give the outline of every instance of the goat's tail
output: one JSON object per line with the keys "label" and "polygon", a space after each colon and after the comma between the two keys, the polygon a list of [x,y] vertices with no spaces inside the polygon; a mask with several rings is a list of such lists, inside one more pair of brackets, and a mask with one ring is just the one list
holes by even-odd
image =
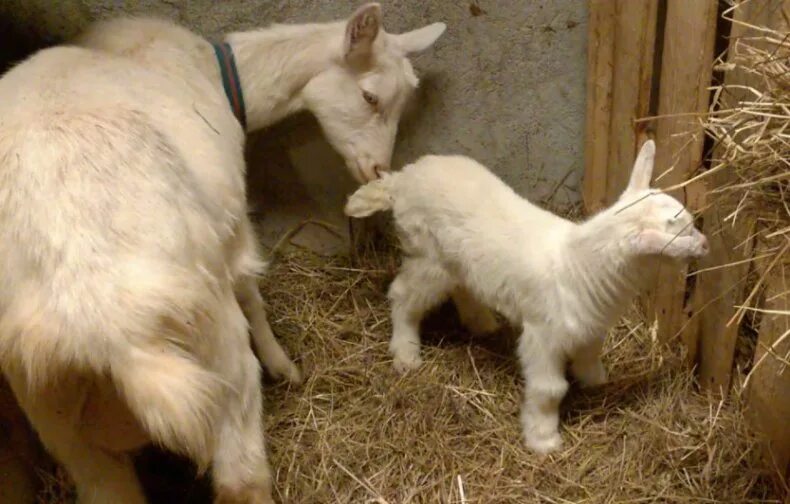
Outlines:
{"label": "goat's tail", "polygon": [[112,367],[111,373],[114,381],[129,407],[154,442],[193,459],[201,472],[207,468],[214,451],[214,420],[217,416],[221,397],[225,387],[216,375],[194,360],[187,354],[171,350],[160,352],[134,349]]}
{"label": "goat's tail", "polygon": [[400,174],[389,174],[385,173],[381,178],[370,182],[362,186],[350,196],[345,207],[344,211],[347,216],[360,218],[369,216],[377,212],[391,209],[394,203],[394,197],[393,184]]}

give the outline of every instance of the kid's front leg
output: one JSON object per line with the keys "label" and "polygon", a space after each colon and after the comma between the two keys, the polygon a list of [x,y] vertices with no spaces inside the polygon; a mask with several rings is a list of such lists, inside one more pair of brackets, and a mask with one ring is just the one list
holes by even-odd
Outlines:
{"label": "kid's front leg", "polygon": [[559,406],[568,389],[568,384],[565,378],[566,357],[561,349],[549,344],[550,340],[546,330],[539,327],[525,325],[519,342],[518,351],[526,386],[525,394],[521,414],[523,433],[527,447],[541,454],[555,451],[561,447],[562,441],[559,431]]}

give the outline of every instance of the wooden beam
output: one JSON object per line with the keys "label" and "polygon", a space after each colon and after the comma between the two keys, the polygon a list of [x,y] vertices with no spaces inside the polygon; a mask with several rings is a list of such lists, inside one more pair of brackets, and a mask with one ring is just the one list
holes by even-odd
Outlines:
{"label": "wooden beam", "polygon": [[694,302],[699,320],[698,346],[699,380],[701,386],[721,396],[726,396],[731,378],[736,341],[740,330],[740,324],[736,321],[730,322],[734,314],[734,307],[743,301],[745,282],[750,265],[747,259],[753,254],[750,237],[754,222],[741,221],[736,228],[725,223],[724,219],[729,212],[725,207],[713,206],[704,213],[705,227],[711,249],[710,255],[699,264],[703,272],[698,276]]}
{"label": "wooden beam", "polygon": [[[717,16],[717,0],[667,0],[667,8],[663,44],[662,63],[659,94],[659,116],[666,116],[658,121],[656,136],[657,149],[655,174],[657,187],[667,187],[687,180],[701,165],[704,134],[698,118],[675,115],[707,111],[712,68]],[[676,268],[664,268],[657,273],[660,279],[652,295],[652,310],[659,321],[658,332],[659,340],[666,342],[680,333],[685,326],[685,343],[690,350],[696,348],[696,330],[689,328],[690,320],[686,299],[686,271],[678,273]],[[694,184],[672,194],[693,212],[703,206],[704,189],[701,184]]]}
{"label": "wooden beam", "polygon": [[[774,472],[780,492],[790,484],[790,430],[787,425],[790,414],[790,332],[790,280],[787,276],[790,271],[781,269],[781,262],[771,271],[765,272],[764,268],[771,262],[771,258],[765,258],[756,263],[756,271],[765,274],[765,286],[763,310],[752,368],[746,392],[746,412],[752,426],[760,433],[764,440],[763,454],[766,467]],[[765,0],[743,3],[734,13],[734,19],[745,24],[733,24],[732,40],[759,34],[749,26],[765,26],[786,32],[789,28],[786,14],[790,11],[790,0]],[[764,85],[757,77],[734,72],[732,84],[751,85],[759,89]],[[728,305],[721,315],[729,319],[735,312],[735,305],[742,304],[743,292]],[[711,331],[703,336],[709,338],[706,345],[712,347],[719,344],[713,331],[716,327],[712,326]],[[737,334],[737,328],[725,334],[727,346],[734,346]],[[722,379],[714,372],[705,374],[713,381]],[[745,232],[736,229],[732,232],[737,236]],[[790,504],[790,494],[786,494],[785,502]],[[753,40],[749,43],[759,45],[759,41]],[[732,100],[739,99],[736,93]]]}
{"label": "wooden beam", "polygon": [[[700,263],[701,269],[710,271],[701,273],[697,280],[694,305],[700,308],[699,317],[699,379],[701,386],[717,394],[726,395],[731,379],[734,355],[740,324],[728,323],[744,298],[744,285],[750,266],[746,261],[752,254],[751,239],[755,223],[740,218],[735,227],[724,219],[735,209],[739,201],[735,201],[714,204],[703,213],[704,224],[711,246],[711,254]],[[778,27],[778,23],[783,22],[782,9],[790,7],[789,0],[769,0],[758,2],[745,2],[732,13],[734,21],[730,34],[731,48],[739,38],[760,35],[747,25]],[[754,86],[758,88],[763,84],[758,77],[737,71],[729,71],[725,77],[724,86]],[[735,177],[731,171],[724,170],[710,177],[707,181],[711,189],[727,185]],[[735,107],[745,94],[736,88],[729,87],[723,96],[723,108]],[[714,159],[720,158],[718,151],[714,151]]]}
{"label": "wooden beam", "polygon": [[583,182],[583,199],[586,211],[592,213],[606,206],[606,184],[608,168],[608,152],[612,97],[612,74],[614,65],[615,21],[615,3],[609,0],[589,0],[587,99],[585,145],[585,172]]}
{"label": "wooden beam", "polygon": [[587,212],[592,213],[614,202],[626,185],[640,140],[634,120],[649,114],[658,1],[604,0],[589,0],[589,17],[587,104],[583,198]]}
{"label": "wooden beam", "polygon": [[778,479],[786,479],[790,474],[790,429],[787,424],[790,416],[790,279],[782,276],[781,270],[770,275],[765,292],[764,314],[761,322],[754,363],[747,390],[747,413],[753,425],[763,435],[766,448],[764,452],[766,466],[775,471]]}
{"label": "wooden beam", "polygon": [[658,4],[657,0],[634,1],[630,0],[616,0],[615,5],[615,50],[612,83],[612,104],[608,151],[608,169],[606,181],[606,205],[615,202],[627,185],[638,148],[641,144],[635,120],[649,115]]}

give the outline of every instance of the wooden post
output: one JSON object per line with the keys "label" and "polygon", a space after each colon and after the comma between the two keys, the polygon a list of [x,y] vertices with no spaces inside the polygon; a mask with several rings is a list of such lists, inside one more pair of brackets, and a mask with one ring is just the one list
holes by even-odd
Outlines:
{"label": "wooden post", "polygon": [[787,424],[790,417],[790,330],[790,278],[781,277],[781,271],[776,271],[766,285],[764,309],[754,361],[754,365],[747,390],[747,411],[750,419],[758,431],[764,436],[766,443],[765,457],[767,467],[778,472],[780,478],[790,478],[790,429]]}
{"label": "wooden post", "polygon": [[647,115],[649,111],[657,10],[657,0],[638,1],[622,0],[589,0],[589,13],[587,104],[583,196],[586,212],[592,213],[612,203],[626,186],[639,142],[634,120]]}
{"label": "wooden post", "polygon": [[[736,226],[723,221],[739,202],[733,201],[726,204],[718,204],[707,209],[703,215],[706,233],[711,244],[711,254],[700,263],[701,269],[718,268],[700,274],[697,283],[695,305],[705,308],[700,312],[699,355],[699,381],[702,386],[716,393],[726,395],[731,379],[734,353],[740,325],[735,322],[728,324],[735,311],[735,306],[740,305],[744,297],[744,284],[750,265],[744,261],[752,255],[751,239],[755,223],[741,219]],[[731,50],[739,38],[760,35],[759,31],[751,29],[746,25],[778,27],[785,22],[781,11],[790,9],[790,0],[767,0],[760,2],[744,2],[732,14],[734,21],[730,35]],[[736,71],[726,72],[724,86],[754,86],[759,89],[762,84],[759,77]],[[737,106],[738,102],[747,94],[736,88],[729,87],[723,96],[725,108]],[[711,188],[721,187],[730,182],[734,175],[725,169],[709,178],[708,183]],[[734,266],[720,267],[740,262]],[[714,158],[719,158],[714,151]]]}
{"label": "wooden post", "polygon": [[612,112],[610,121],[608,166],[609,170],[606,182],[606,200],[609,205],[618,198],[627,185],[639,145],[635,120],[649,115],[650,98],[653,73],[653,64],[657,18],[657,0],[636,1],[628,0],[618,0],[615,4],[615,49],[612,85]]}
{"label": "wooden post", "polygon": [[585,171],[583,183],[583,198],[586,211],[592,213],[606,206],[606,182],[608,167],[608,153],[612,92],[612,74],[614,63],[614,2],[606,0],[589,0],[588,42],[587,101],[585,143]]}
{"label": "wooden post", "polygon": [[[667,0],[666,22],[664,33],[658,116],[669,116],[658,120],[656,136],[657,149],[655,173],[657,187],[667,187],[687,180],[701,166],[704,133],[698,117],[681,116],[675,115],[707,111],[716,31],[717,0]],[[657,272],[660,279],[651,297],[653,310],[659,322],[658,335],[660,341],[668,341],[685,327],[684,342],[692,354],[696,348],[696,329],[690,326],[686,303],[686,272],[673,268]],[[701,184],[693,184],[672,194],[692,211],[702,207],[704,192]]]}

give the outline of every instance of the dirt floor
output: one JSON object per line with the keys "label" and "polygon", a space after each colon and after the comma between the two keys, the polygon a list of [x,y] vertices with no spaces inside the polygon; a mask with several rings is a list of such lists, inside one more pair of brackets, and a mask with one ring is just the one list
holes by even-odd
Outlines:
{"label": "dirt floor", "polygon": [[[572,388],[563,406],[562,432],[566,444],[562,452],[541,459],[522,446],[518,417],[522,385],[514,352],[515,334],[510,330],[475,340],[459,326],[453,307],[448,305],[436,311],[424,324],[424,367],[403,377],[393,372],[387,350],[390,327],[385,292],[398,264],[394,253],[369,254],[354,265],[347,257],[326,258],[292,248],[276,261],[261,285],[274,329],[305,373],[305,384],[295,388],[265,380],[265,423],[278,501],[293,503],[630,503],[781,502],[779,490],[771,485],[769,476],[758,469],[758,452],[741,414],[737,390],[725,404],[698,395],[689,373],[683,370],[676,348],[660,348],[655,339],[655,328],[648,327],[634,308],[610,334],[604,356],[612,382],[592,392]],[[191,466],[172,456],[148,449],[136,462],[152,502],[210,502],[210,489],[206,479],[195,481]],[[41,503],[64,502],[73,499],[62,475],[51,476]]]}

